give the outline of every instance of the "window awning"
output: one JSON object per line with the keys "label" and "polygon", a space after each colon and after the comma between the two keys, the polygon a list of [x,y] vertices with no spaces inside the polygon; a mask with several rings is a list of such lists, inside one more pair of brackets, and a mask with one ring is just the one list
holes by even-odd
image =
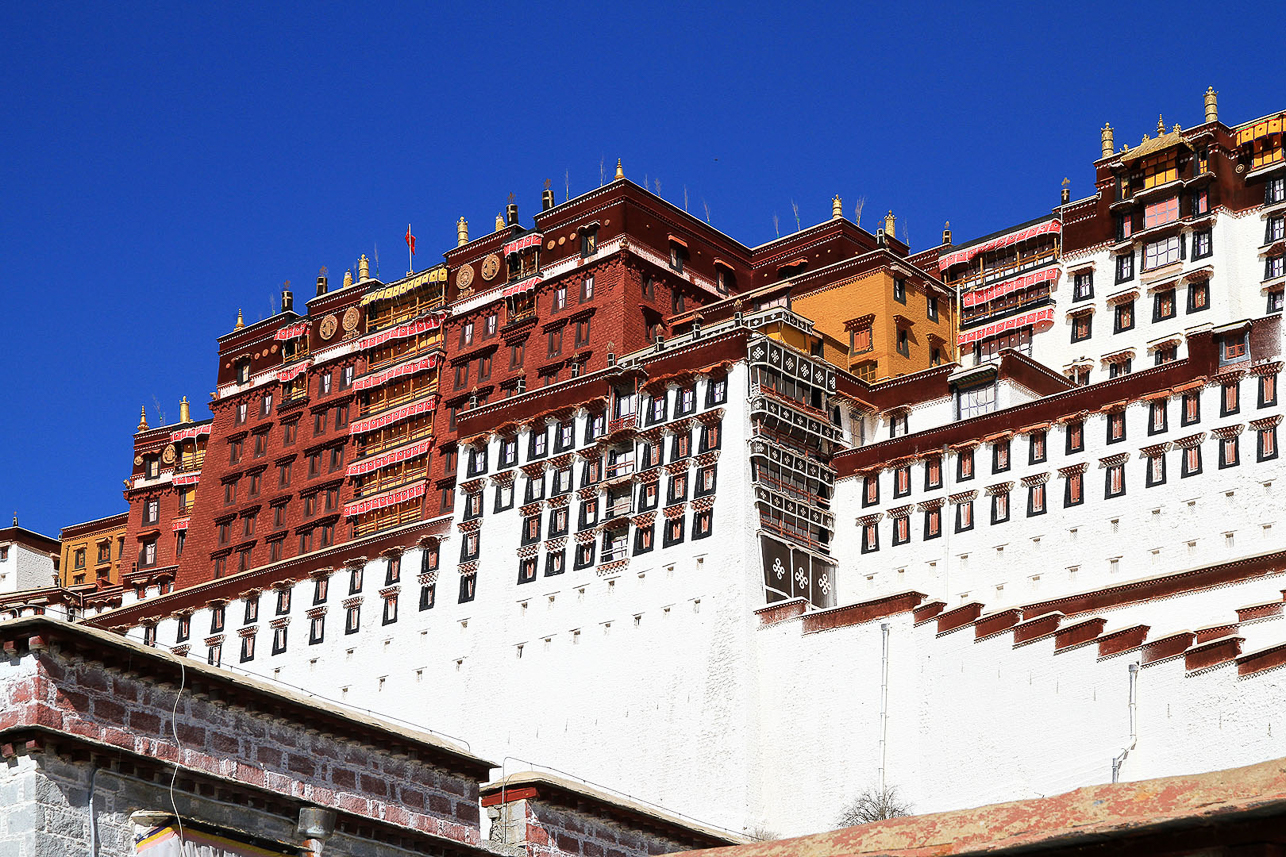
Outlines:
{"label": "window awning", "polygon": [[682,238],[674,234],[669,234],[667,239],[671,242],[677,244],[687,250],[688,248],[687,242]]}
{"label": "window awning", "polygon": [[958,335],[958,345],[968,344],[1027,326],[1044,323],[1052,323],[1054,316],[1054,310],[1051,306],[1040,310],[1023,314],[1009,318],[975,329],[963,332]]}
{"label": "window awning", "polygon": [[501,296],[506,298],[527,292],[536,288],[544,278],[540,274],[520,282],[506,287]]}
{"label": "window awning", "polygon": [[1261,121],[1238,129],[1237,136],[1237,145],[1242,145],[1268,135],[1283,132],[1283,116]]}
{"label": "window awning", "polygon": [[288,383],[312,366],[312,360],[308,359],[289,367],[278,370],[277,375],[277,380],[282,383]]}
{"label": "window awning", "polygon": [[279,341],[284,341],[306,335],[309,329],[309,323],[305,321],[283,327],[278,330],[274,336],[274,340]]}
{"label": "window awning", "polygon": [[177,474],[173,477],[172,484],[177,487],[192,485],[199,483],[201,472],[199,471]]}
{"label": "window awning", "polygon": [[1104,355],[1101,359],[1104,364],[1117,364],[1132,360],[1136,355],[1134,348],[1127,348],[1119,351]]}
{"label": "window awning", "polygon": [[437,329],[442,325],[444,313],[436,313],[425,318],[403,324],[363,337],[358,344],[358,350],[365,350],[394,340],[416,336],[422,333]]}
{"label": "window awning", "polygon": [[410,403],[380,415],[357,420],[350,423],[349,430],[350,435],[357,435],[380,429],[412,417],[433,412],[436,408],[438,397],[434,396],[425,400]]}
{"label": "window awning", "polygon": [[433,443],[432,439],[427,439],[414,444],[351,463],[346,470],[346,476],[354,476],[363,475],[386,466],[402,462],[427,454],[430,450]]}
{"label": "window awning", "polygon": [[190,521],[190,516],[177,519],[173,522],[173,530],[175,532],[187,529]]}
{"label": "window awning", "polygon": [[388,286],[368,293],[362,297],[359,306],[365,306],[375,301],[396,298],[416,288],[432,283],[440,282],[445,283],[447,279],[447,268],[443,266],[438,266]]}
{"label": "window awning", "polygon": [[962,302],[965,307],[973,307],[1021,290],[1046,282],[1057,282],[1061,275],[1061,270],[1056,267],[1051,267],[1029,274],[997,283],[983,288],[975,289],[963,295]]}
{"label": "window awning", "polygon": [[503,255],[507,256],[533,247],[539,247],[543,240],[543,234],[533,233],[503,244]]}
{"label": "window awning", "polygon": [[978,255],[996,249],[1002,248],[1043,235],[1061,233],[1062,225],[1061,221],[1054,219],[1014,232],[1010,233],[952,253],[940,258],[938,264],[939,271],[945,270],[953,265],[963,262],[969,262]]}
{"label": "window awning", "polygon": [[380,509],[389,506],[417,499],[423,496],[426,490],[426,482],[420,482],[368,498],[345,504],[343,514],[349,517]]}
{"label": "window awning", "polygon": [[436,368],[438,361],[438,354],[429,354],[404,363],[393,366],[372,374],[360,377],[354,381],[353,386],[355,391],[371,389],[382,385],[393,379],[426,371]]}
{"label": "window awning", "polygon": [[175,443],[190,439],[194,439],[202,435],[208,435],[211,430],[211,424],[206,424],[193,426],[172,432],[170,435],[170,442]]}

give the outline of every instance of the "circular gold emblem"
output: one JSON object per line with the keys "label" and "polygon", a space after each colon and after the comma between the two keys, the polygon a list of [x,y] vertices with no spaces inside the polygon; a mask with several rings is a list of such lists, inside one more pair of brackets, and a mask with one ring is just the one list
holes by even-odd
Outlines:
{"label": "circular gold emblem", "polygon": [[136,455],[134,462],[135,466],[141,466],[143,463],[143,457]]}
{"label": "circular gold emblem", "polygon": [[468,289],[474,280],[474,272],[471,265],[465,265],[457,272],[456,279],[456,284],[459,289]]}
{"label": "circular gold emblem", "polygon": [[173,446],[167,446],[162,453],[162,462],[166,464],[172,464],[175,460],[175,452]]}
{"label": "circular gold emblem", "polygon": [[555,245],[555,241],[551,238],[547,243],[546,247],[550,250],[554,249]]}
{"label": "circular gold emblem", "polygon": [[321,322],[319,332],[322,339],[327,340],[331,339],[335,333],[338,326],[338,323],[334,314],[331,314],[324,317]]}
{"label": "circular gold emblem", "polygon": [[360,313],[357,307],[349,307],[344,313],[342,321],[343,328],[346,334],[351,334],[358,326],[360,319]]}
{"label": "circular gold emblem", "polygon": [[483,279],[489,281],[493,279],[497,274],[500,268],[500,260],[499,256],[493,253],[488,256],[483,260],[481,271]]}

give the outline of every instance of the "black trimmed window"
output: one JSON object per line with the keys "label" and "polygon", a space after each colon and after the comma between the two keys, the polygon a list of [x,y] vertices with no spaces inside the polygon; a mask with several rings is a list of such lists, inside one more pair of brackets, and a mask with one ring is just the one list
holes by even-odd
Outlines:
{"label": "black trimmed window", "polygon": [[1065,429],[1066,445],[1066,454],[1070,454],[1083,451],[1084,449],[1084,424],[1083,420],[1074,420],[1068,422]]}
{"label": "black trimmed window", "polygon": [[1258,397],[1257,406],[1261,408],[1275,406],[1277,403],[1277,373],[1264,373],[1258,377]]}
{"label": "black trimmed window", "polygon": [[1226,417],[1239,413],[1240,409],[1240,385],[1239,381],[1233,381],[1221,385],[1221,417]]}
{"label": "black trimmed window", "polygon": [[1113,333],[1117,334],[1134,329],[1135,324],[1134,303],[1133,299],[1128,301],[1120,301],[1114,307],[1114,322]]}
{"label": "black trimmed window", "polygon": [[287,648],[287,633],[288,629],[285,625],[273,628],[272,655],[277,655],[285,653]]}
{"label": "black trimmed window", "polygon": [[1073,301],[1079,301],[1093,298],[1094,294],[1093,270],[1085,271],[1075,272],[1073,279]]}
{"label": "black trimmed window", "polygon": [[1046,487],[1045,482],[1028,486],[1027,507],[1027,516],[1031,517],[1045,514],[1047,510],[1046,499]]}
{"label": "black trimmed window", "polygon": [[360,603],[346,608],[345,623],[345,627],[344,631],[345,635],[349,635],[357,633],[360,629]]}
{"label": "black trimmed window", "polygon": [[396,623],[397,619],[398,603],[398,593],[391,593],[383,598],[382,626]]}
{"label": "black trimmed window", "polygon": [[654,549],[655,523],[644,526],[638,526],[635,530],[635,536],[633,550],[634,555],[646,554]]}
{"label": "black trimmed window", "polygon": [[878,524],[871,522],[863,523],[863,533],[861,549],[862,554],[875,552],[879,550],[879,539]]}
{"label": "black trimmed window", "polygon": [[432,609],[435,605],[436,595],[436,583],[421,584],[420,590],[419,605],[418,609],[422,612]]}
{"label": "black trimmed window", "polygon": [[1257,461],[1262,462],[1278,458],[1277,430],[1276,426],[1257,429]]}
{"label": "black trimmed window", "polygon": [[1090,339],[1092,336],[1092,324],[1093,316],[1091,312],[1085,311],[1077,314],[1072,318],[1071,333],[1071,342],[1074,343]]}
{"label": "black trimmed window", "polygon": [[709,377],[706,387],[706,407],[708,408],[727,403],[727,376]]}
{"label": "black trimmed window", "polygon": [[1105,471],[1105,500],[1124,495],[1126,491],[1125,469],[1123,463],[1106,466]]}
{"label": "black trimmed window", "polygon": [[1145,464],[1145,486],[1150,488],[1158,485],[1162,485],[1166,483],[1166,459],[1163,453],[1147,458]]}
{"label": "black trimmed window", "polygon": [[255,655],[255,648],[256,634],[246,634],[241,636],[241,643],[240,662],[245,663],[253,660]]}
{"label": "black trimmed window", "polygon": [[1158,322],[1176,317],[1177,312],[1176,297],[1175,289],[1171,288],[1155,292],[1153,298],[1153,323]]}
{"label": "black trimmed window", "polygon": [[924,465],[924,490],[928,491],[938,489],[942,487],[942,459],[940,455],[926,457]]}
{"label": "black trimmed window", "polygon": [[1182,400],[1181,426],[1193,425],[1200,422],[1201,416],[1201,403],[1200,388],[1182,393]]}
{"label": "black trimmed window", "polygon": [[1011,459],[1010,455],[1011,447],[1011,439],[1006,438],[1002,440],[997,441],[992,444],[993,458],[993,473],[1007,472],[1011,466]]}
{"label": "black trimmed window", "polygon": [[957,454],[957,481],[967,481],[973,479],[975,474],[975,448],[970,448],[961,450]]}
{"label": "black trimmed window", "polygon": [[692,531],[692,539],[697,540],[706,538],[712,535],[713,515],[713,509],[708,509],[701,511],[695,511],[693,514]]}
{"label": "black trimmed window", "polygon": [[325,615],[322,614],[310,617],[309,640],[309,645],[316,645],[324,642],[325,619]]}
{"label": "black trimmed window", "polygon": [[1204,230],[1197,231],[1192,234],[1192,259],[1197,260],[1211,256],[1213,252],[1212,245],[1212,232],[1209,228]]}
{"label": "black trimmed window", "polygon": [[496,513],[503,512],[513,508],[515,500],[515,494],[514,487],[512,483],[497,485],[495,490],[494,511]]}
{"label": "black trimmed window", "polygon": [[901,515],[893,518],[893,529],[891,541],[891,545],[896,546],[908,543],[910,540],[910,520],[909,515]]}
{"label": "black trimmed window", "polygon": [[1190,314],[1206,310],[1210,305],[1209,285],[1208,281],[1190,283],[1188,287],[1187,313]]}
{"label": "black trimmed window", "polygon": [[1083,504],[1084,500],[1084,473],[1081,471],[1068,474],[1065,479],[1064,507],[1074,507]]}
{"label": "black trimmed window", "polygon": [[544,574],[546,577],[559,575],[564,573],[566,569],[565,564],[565,549],[547,553]]}
{"label": "black trimmed window", "polygon": [[1218,465],[1219,469],[1223,469],[1236,466],[1240,464],[1239,435],[1219,439],[1219,461]]}
{"label": "black trimmed window", "polygon": [[1202,473],[1202,462],[1201,447],[1199,443],[1183,448],[1181,474],[1181,478],[1186,478],[1190,476],[1198,475]]}
{"label": "black trimmed window", "polygon": [[476,596],[476,573],[472,574],[460,575],[459,589],[458,594],[458,603],[468,603],[473,601]]}
{"label": "black trimmed window", "polygon": [[1029,464],[1044,463],[1047,459],[1047,434],[1045,430],[1032,431],[1029,437]]}
{"label": "black trimmed window", "polygon": [[990,495],[992,496],[991,509],[991,522],[993,525],[1009,521],[1010,517],[1010,496],[1008,491],[1001,491]]}
{"label": "black trimmed window", "polygon": [[594,565],[596,544],[593,540],[581,544],[577,544],[575,548],[573,562],[573,568],[577,570],[589,567]]}
{"label": "black trimmed window", "polygon": [[1111,444],[1122,442],[1126,440],[1126,422],[1124,410],[1119,410],[1108,414],[1106,421],[1106,443]]}
{"label": "black trimmed window", "polygon": [[974,500],[969,500],[956,504],[955,525],[954,529],[956,533],[971,531],[974,527]]}
{"label": "black trimmed window", "polygon": [[464,534],[461,541],[461,546],[460,563],[469,562],[478,559],[480,542],[478,531]]}
{"label": "black trimmed window", "polygon": [[879,473],[874,473],[865,475],[863,485],[863,507],[869,507],[878,504],[880,500],[879,483]]}
{"label": "black trimmed window", "polygon": [[1166,432],[1168,428],[1168,398],[1153,399],[1149,404],[1148,434],[1153,435]]}
{"label": "black trimmed window", "polygon": [[682,543],[685,537],[685,517],[680,515],[666,520],[664,526],[663,547],[668,547]]}
{"label": "black trimmed window", "polygon": [[923,540],[929,540],[938,538],[942,535],[941,528],[942,513],[941,506],[924,510],[923,519]]}
{"label": "black trimmed window", "polygon": [[908,496],[911,492],[911,469],[910,465],[904,465],[894,470],[894,487],[893,494],[894,498],[899,498]]}
{"label": "black trimmed window", "polygon": [[1134,258],[1132,253],[1127,253],[1116,257],[1115,272],[1116,275],[1115,280],[1117,284],[1128,282],[1134,279]]}
{"label": "black trimmed window", "polygon": [[907,295],[906,280],[903,278],[893,278],[893,296],[896,301],[905,305],[907,302]]}

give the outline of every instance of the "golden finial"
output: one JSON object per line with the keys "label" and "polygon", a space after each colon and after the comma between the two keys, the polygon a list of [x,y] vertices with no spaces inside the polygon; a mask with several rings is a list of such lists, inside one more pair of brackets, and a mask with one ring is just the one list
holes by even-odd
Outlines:
{"label": "golden finial", "polygon": [[1165,125],[1162,114],[1159,114],[1158,121],[1157,130],[1158,136],[1165,135]]}
{"label": "golden finial", "polygon": [[236,322],[233,330],[242,330],[245,326],[241,309],[239,307]]}
{"label": "golden finial", "polygon": [[462,215],[457,222],[457,246],[463,246],[469,243],[468,223]]}
{"label": "golden finial", "polygon": [[1181,132],[1181,128],[1180,123],[1176,123],[1173,127],[1173,132],[1175,133],[1179,133]]}
{"label": "golden finial", "polygon": [[179,423],[187,423],[191,422],[190,409],[190,405],[185,395],[183,396],[180,403],[179,416]]}
{"label": "golden finial", "polygon": [[618,157],[618,162],[616,168],[614,179],[621,179],[625,178],[622,166],[622,160]]}
{"label": "golden finial", "polygon": [[1209,86],[1204,98],[1205,110],[1205,118],[1206,122],[1210,122],[1217,121],[1218,117],[1217,100],[1217,93]]}
{"label": "golden finial", "polygon": [[358,267],[358,277],[359,281],[364,281],[370,279],[369,272],[369,261],[365,254],[362,254],[359,260]]}
{"label": "golden finial", "polygon": [[840,197],[838,194],[833,197],[832,204],[832,219],[842,219],[843,215],[842,210],[842,202]]}
{"label": "golden finial", "polygon": [[343,286],[346,287],[353,285],[353,277],[351,268],[346,271],[343,282]]}
{"label": "golden finial", "polygon": [[136,430],[138,434],[149,429],[146,418],[145,406],[141,406],[140,420]]}
{"label": "golden finial", "polygon": [[495,231],[499,231],[503,230],[505,226],[505,222],[502,213],[497,213],[495,220]]}
{"label": "golden finial", "polygon": [[895,224],[896,218],[890,209],[884,218],[885,224],[885,232],[889,238],[895,238]]}

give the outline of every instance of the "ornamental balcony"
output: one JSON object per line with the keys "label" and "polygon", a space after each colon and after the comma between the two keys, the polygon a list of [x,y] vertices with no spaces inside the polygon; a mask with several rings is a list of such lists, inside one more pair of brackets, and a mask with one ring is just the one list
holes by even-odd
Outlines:
{"label": "ornamental balcony", "polygon": [[412,384],[409,389],[398,393],[393,393],[391,388],[387,387],[372,391],[368,400],[359,404],[358,418],[378,415],[384,412],[419,399],[436,394],[439,389],[439,379],[435,374],[430,380],[420,385]]}

